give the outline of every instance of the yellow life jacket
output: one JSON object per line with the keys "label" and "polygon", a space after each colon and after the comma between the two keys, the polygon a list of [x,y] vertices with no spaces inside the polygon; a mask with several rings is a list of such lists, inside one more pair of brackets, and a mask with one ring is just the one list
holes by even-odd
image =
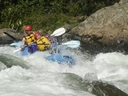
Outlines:
{"label": "yellow life jacket", "polygon": [[37,40],[36,41],[37,47],[39,51],[43,51],[47,49],[51,43],[45,36],[43,36]]}
{"label": "yellow life jacket", "polygon": [[36,41],[34,37],[34,34],[29,34],[31,35],[25,36],[26,42],[26,44],[31,44],[35,42]]}

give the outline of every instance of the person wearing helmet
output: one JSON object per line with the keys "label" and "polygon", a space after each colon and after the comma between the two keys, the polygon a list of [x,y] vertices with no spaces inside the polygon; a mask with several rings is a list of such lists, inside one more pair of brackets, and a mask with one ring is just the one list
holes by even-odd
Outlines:
{"label": "person wearing helmet", "polygon": [[36,41],[34,37],[34,35],[32,31],[32,26],[29,25],[25,26],[24,31],[25,31],[25,35],[22,40],[23,47],[22,45],[21,47],[23,51],[25,47],[24,45],[27,45],[28,49],[28,52],[32,53],[36,51],[36,46],[35,41]]}
{"label": "person wearing helmet", "polygon": [[39,51],[43,51],[48,49],[49,48],[51,43],[48,39],[49,38],[47,38],[39,33],[40,32],[35,32],[34,36],[36,40],[37,48]]}

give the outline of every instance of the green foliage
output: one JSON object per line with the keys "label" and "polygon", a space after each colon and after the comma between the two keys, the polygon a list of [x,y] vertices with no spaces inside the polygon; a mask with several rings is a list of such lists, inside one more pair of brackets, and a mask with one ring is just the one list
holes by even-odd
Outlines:
{"label": "green foliage", "polygon": [[[59,27],[65,24],[65,23],[69,23],[72,19],[74,17],[90,15],[99,9],[105,7],[105,6],[109,6],[120,0],[1,0],[0,3],[1,8],[0,11],[0,17],[1,15],[0,21],[2,25],[2,27],[7,27],[15,29],[19,31],[24,27],[22,26],[29,24],[33,26],[35,30],[41,29],[48,30],[54,30]],[[73,26],[77,25],[78,22],[74,22],[72,23],[69,24]]]}

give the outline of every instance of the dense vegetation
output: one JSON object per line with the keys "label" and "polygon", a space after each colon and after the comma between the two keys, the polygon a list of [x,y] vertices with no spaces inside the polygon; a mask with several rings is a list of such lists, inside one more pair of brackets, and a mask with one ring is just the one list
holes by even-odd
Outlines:
{"label": "dense vegetation", "polygon": [[76,26],[78,22],[77,23],[77,19],[75,22],[75,19],[81,16],[88,16],[90,15],[99,9],[104,7],[112,5],[116,2],[119,2],[119,0],[0,0],[0,20],[1,28],[8,27],[8,28],[12,28],[16,30],[21,31],[24,25],[25,25],[29,24],[33,26],[35,30],[40,29],[49,30],[53,30],[67,23],[68,23],[73,26]]}

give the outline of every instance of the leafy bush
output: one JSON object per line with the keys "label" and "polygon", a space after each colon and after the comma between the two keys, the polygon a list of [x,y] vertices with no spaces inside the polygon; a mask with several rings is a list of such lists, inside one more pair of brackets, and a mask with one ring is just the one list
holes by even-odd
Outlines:
{"label": "leafy bush", "polygon": [[[101,8],[114,4],[114,3],[120,1],[118,0],[1,0],[0,3],[1,8],[0,11],[0,17],[1,15],[0,21],[2,25],[2,27],[7,27],[15,29],[18,31],[21,31],[24,25],[25,25],[29,24],[33,26],[35,30],[39,29],[50,30],[54,30],[59,27],[70,21],[73,17],[84,16],[88,16],[96,11]],[[77,25],[78,22],[74,22],[72,23],[69,24],[73,26]]]}

